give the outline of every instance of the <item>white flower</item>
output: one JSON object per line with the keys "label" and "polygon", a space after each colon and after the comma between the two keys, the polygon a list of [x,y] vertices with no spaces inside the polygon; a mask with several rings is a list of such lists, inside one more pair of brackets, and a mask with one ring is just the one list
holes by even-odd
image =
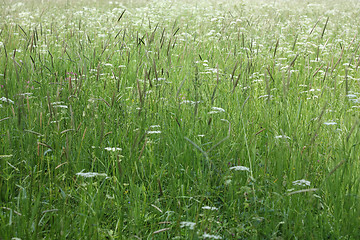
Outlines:
{"label": "white flower", "polygon": [[226,112],[225,111],[223,108],[215,107],[210,108],[214,111],[211,111],[207,114],[214,114],[222,112]]}
{"label": "white flower", "polygon": [[67,110],[68,106],[64,105],[56,105],[53,107],[58,108],[66,108]]}
{"label": "white flower", "polygon": [[150,128],[160,128],[160,125],[151,125]]}
{"label": "white flower", "polygon": [[17,95],[26,96],[30,96],[34,93],[21,93]]}
{"label": "white flower", "polygon": [[268,96],[270,95],[263,95],[258,97],[259,99],[264,98],[271,98],[269,99],[273,98],[273,95]]}
{"label": "white flower", "polygon": [[322,124],[329,125],[336,125],[338,123],[334,122],[325,122]]}
{"label": "white flower", "polygon": [[284,138],[289,139],[291,138],[285,135],[279,135],[274,137],[277,139]]}
{"label": "white flower", "polygon": [[181,228],[185,227],[189,227],[189,229],[193,230],[196,224],[197,223],[191,222],[180,222],[180,226]]}
{"label": "white flower", "polygon": [[107,174],[103,173],[89,172],[83,172],[85,170],[83,170],[80,172],[75,174],[78,176],[81,176],[86,178],[90,178],[98,176],[103,176],[107,177]]}
{"label": "white flower", "polygon": [[15,104],[13,103],[15,102],[10,99],[3,97],[1,99],[0,97],[0,101],[7,102],[13,104]]}
{"label": "white flower", "polygon": [[204,233],[202,236],[202,238],[207,239],[222,239],[222,237],[221,236],[206,234],[208,233]]}
{"label": "white flower", "polygon": [[291,182],[294,184],[292,185],[306,186],[310,186],[311,183],[309,183],[311,182],[304,179],[300,179],[302,180],[298,180]]}
{"label": "white flower", "polygon": [[219,209],[215,207],[205,206],[203,207],[202,208],[202,209],[207,210],[217,210]]}
{"label": "white flower", "polygon": [[216,31],[214,30],[210,30],[206,35],[206,36],[210,36],[214,34]]}
{"label": "white flower", "polygon": [[57,105],[65,103],[62,101],[58,101],[60,102],[54,102],[50,103],[53,105]]}
{"label": "white flower", "polygon": [[199,101],[192,101],[188,100],[184,100],[179,104],[184,104],[188,103],[193,104],[197,104],[201,102]]}
{"label": "white flower", "polygon": [[123,148],[113,147],[114,148],[108,147],[103,148],[108,151],[113,151],[113,152],[117,151],[121,151],[122,149]]}
{"label": "white flower", "polygon": [[162,132],[160,131],[147,131],[147,134],[159,134]]}
{"label": "white flower", "polygon": [[216,107],[212,107],[212,110],[220,112],[224,112],[226,111],[222,108]]}
{"label": "white flower", "polygon": [[241,166],[233,166],[235,167],[230,167],[230,170],[241,171],[249,171],[251,170],[247,167]]}
{"label": "white flower", "polygon": [[350,100],[354,103],[360,103],[360,99],[348,99]]}

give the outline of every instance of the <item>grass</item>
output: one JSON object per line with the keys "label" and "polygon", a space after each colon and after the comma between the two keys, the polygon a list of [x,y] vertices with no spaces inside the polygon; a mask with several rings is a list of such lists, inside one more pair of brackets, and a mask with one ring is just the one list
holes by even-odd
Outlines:
{"label": "grass", "polygon": [[359,104],[360,95],[358,19],[360,6],[358,1],[339,2],[318,0],[311,4],[304,1],[231,1],[199,1],[93,2],[68,0],[62,2],[42,1],[5,1],[1,3],[0,46],[0,239],[360,239],[359,172]]}

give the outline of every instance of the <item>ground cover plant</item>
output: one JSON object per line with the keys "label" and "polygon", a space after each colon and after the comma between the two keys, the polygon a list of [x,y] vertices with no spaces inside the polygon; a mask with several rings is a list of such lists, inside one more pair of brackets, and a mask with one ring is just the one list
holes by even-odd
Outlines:
{"label": "ground cover plant", "polygon": [[360,81],[359,1],[228,1],[2,1],[0,7],[0,239],[360,239],[359,177],[359,133]]}

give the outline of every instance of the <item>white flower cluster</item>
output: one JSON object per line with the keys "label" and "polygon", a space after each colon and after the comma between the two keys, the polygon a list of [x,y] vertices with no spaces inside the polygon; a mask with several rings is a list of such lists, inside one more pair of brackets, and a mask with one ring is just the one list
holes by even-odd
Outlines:
{"label": "white flower cluster", "polygon": [[75,174],[78,176],[84,177],[87,178],[92,178],[98,176],[102,176],[107,177],[107,174],[103,173],[89,172],[83,172],[85,170],[83,170],[80,172]]}
{"label": "white flower cluster", "polygon": [[185,222],[180,222],[180,226],[181,228],[185,227],[189,227],[189,229],[193,230],[196,224],[197,223],[191,222],[187,222],[183,221]]}
{"label": "white flower cluster", "polygon": [[223,112],[225,112],[225,110],[223,108],[215,107],[210,108],[213,110],[208,113],[209,114],[215,114]]}
{"label": "white flower cluster", "polygon": [[302,180],[298,180],[291,182],[294,184],[292,185],[305,186],[310,186],[311,183],[309,183],[311,182],[304,179],[300,179]]}
{"label": "white flower cluster", "polygon": [[15,102],[10,99],[3,97],[2,98],[1,96],[0,101],[7,102],[13,104],[15,104],[13,103]]}
{"label": "white flower cluster", "polygon": [[230,170],[241,171],[248,171],[249,173],[250,169],[248,167],[240,166],[233,166],[235,167],[230,167]]}

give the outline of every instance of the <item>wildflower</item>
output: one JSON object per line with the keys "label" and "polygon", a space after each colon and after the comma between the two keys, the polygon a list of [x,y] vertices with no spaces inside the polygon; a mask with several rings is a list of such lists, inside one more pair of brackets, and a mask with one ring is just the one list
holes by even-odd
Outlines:
{"label": "wildflower", "polygon": [[196,224],[197,223],[191,222],[180,222],[180,226],[181,228],[185,227],[189,227],[189,229],[193,230]]}
{"label": "wildflower", "polygon": [[288,139],[292,139],[291,138],[285,135],[279,135],[274,137],[277,139],[284,138]]}
{"label": "wildflower", "polygon": [[294,184],[292,185],[306,186],[310,186],[311,183],[309,183],[311,182],[304,179],[300,179],[302,180],[298,180],[291,182]]}
{"label": "wildflower", "polygon": [[192,101],[188,100],[184,100],[179,104],[184,104],[188,103],[193,104],[197,104],[201,102],[199,101]]}
{"label": "wildflower", "polygon": [[159,128],[161,126],[159,125],[151,125],[150,128]]}
{"label": "wildflower", "polygon": [[268,96],[270,95],[263,95],[258,97],[259,99],[264,98],[268,98],[272,99],[273,97],[273,95]]}
{"label": "wildflower", "polygon": [[316,95],[314,95],[314,96],[306,98],[308,100],[314,99],[319,97]]}
{"label": "wildflower", "polygon": [[225,111],[223,108],[215,107],[210,108],[214,111],[211,111],[207,114],[214,114],[222,112],[226,112]]}
{"label": "wildflower", "polygon": [[7,102],[13,104],[15,104],[13,103],[15,102],[10,99],[3,97],[1,99],[0,97],[0,101]]}
{"label": "wildflower", "polygon": [[225,110],[221,108],[217,107],[212,107],[212,111],[213,110],[221,112],[225,112]]}
{"label": "wildflower", "polygon": [[108,151],[113,151],[113,152],[117,151],[121,151],[122,149],[123,148],[113,147],[114,148],[108,147],[103,148]]}
{"label": "wildflower", "polygon": [[34,94],[32,93],[20,93],[17,95],[24,96],[30,96]]}
{"label": "wildflower", "polygon": [[205,206],[203,207],[202,208],[202,209],[207,210],[217,210],[219,209],[215,207]]}
{"label": "wildflower", "polygon": [[58,108],[66,108],[67,110],[68,106],[64,105],[56,105],[53,107]]}
{"label": "wildflower", "polygon": [[360,99],[348,99],[350,100],[354,103],[360,103]]}
{"label": "wildflower", "polygon": [[316,91],[321,92],[321,89],[310,89],[309,92],[313,92]]}
{"label": "wildflower", "polygon": [[165,81],[166,79],[167,78],[163,78],[159,77],[160,78],[155,79],[157,78],[152,79],[152,81]]}
{"label": "wildflower", "polygon": [[160,131],[147,131],[147,134],[159,134],[162,132]]}
{"label": "wildflower", "polygon": [[221,71],[221,69],[213,68],[208,68],[208,67],[204,70],[208,71],[205,73],[211,73],[209,74],[213,73],[217,73]]}
{"label": "wildflower", "polygon": [[338,123],[334,122],[325,122],[322,124],[329,125],[336,125]]}
{"label": "wildflower", "polygon": [[202,236],[202,238],[207,239],[222,239],[222,237],[221,236],[206,234],[208,233],[204,233]]}
{"label": "wildflower", "polygon": [[90,178],[98,176],[103,176],[107,177],[107,174],[103,173],[89,172],[83,172],[85,170],[83,170],[80,172],[75,174],[78,176],[81,176],[86,178]]}
{"label": "wildflower", "polygon": [[214,34],[215,33],[217,32],[214,30],[210,30],[206,35],[206,36],[210,36]]}
{"label": "wildflower", "polygon": [[249,173],[250,169],[248,167],[240,166],[233,166],[235,167],[230,167],[230,170],[241,171],[248,171]]}
{"label": "wildflower", "polygon": [[57,105],[65,103],[61,101],[59,102],[54,102],[50,103],[53,105]]}

